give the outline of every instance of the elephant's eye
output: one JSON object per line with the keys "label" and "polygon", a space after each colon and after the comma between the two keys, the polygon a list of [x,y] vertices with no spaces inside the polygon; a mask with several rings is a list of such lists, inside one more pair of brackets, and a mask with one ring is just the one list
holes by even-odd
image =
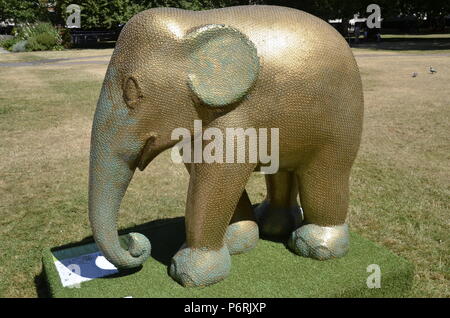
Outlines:
{"label": "elephant's eye", "polygon": [[141,100],[143,96],[140,88],[136,79],[132,77],[130,77],[124,82],[123,91],[123,98],[128,107],[132,109],[136,108],[137,104]]}

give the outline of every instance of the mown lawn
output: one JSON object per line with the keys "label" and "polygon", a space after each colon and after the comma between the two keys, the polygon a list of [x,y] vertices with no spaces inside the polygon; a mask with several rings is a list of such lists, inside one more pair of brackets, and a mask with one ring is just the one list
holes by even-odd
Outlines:
{"label": "mown lawn", "polygon": [[[375,58],[370,50],[354,49],[363,79],[366,107],[363,141],[352,175],[349,221],[352,230],[406,258],[416,266],[411,297],[450,297],[450,218],[449,214],[450,146],[449,130],[450,98],[450,65],[447,56],[429,56],[440,51],[426,50],[423,56],[405,56],[403,50],[398,57],[391,51],[377,51]],[[45,295],[45,284],[41,275],[41,248],[78,241],[91,235],[87,214],[87,181],[90,131],[93,114],[105,70],[106,64],[77,64],[67,65],[55,63],[36,66],[0,67],[0,297],[33,297]],[[136,174],[124,200],[119,220],[119,228],[125,228],[157,219],[183,216],[188,179],[184,167],[172,163],[168,152],[161,154],[145,171]],[[34,61],[40,59],[85,57],[82,61],[108,61],[104,56],[112,52],[108,50],[80,50],[57,52],[0,54],[0,63],[9,62]],[[253,202],[261,202],[265,193],[264,177],[254,173],[247,187]],[[433,75],[426,73],[430,65],[439,71]],[[411,72],[419,72],[416,78],[411,77]]]}

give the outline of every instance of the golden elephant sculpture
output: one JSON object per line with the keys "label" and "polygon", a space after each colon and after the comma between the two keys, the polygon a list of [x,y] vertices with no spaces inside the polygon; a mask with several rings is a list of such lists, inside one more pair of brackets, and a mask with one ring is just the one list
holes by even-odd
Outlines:
{"label": "golden elephant sculpture", "polygon": [[[193,133],[195,121],[201,120],[205,129],[213,127],[222,132],[231,127],[278,129],[278,168],[276,173],[266,174],[267,198],[254,209],[244,188],[252,172],[264,166],[261,162],[195,162],[187,164],[190,178],[186,208],[186,242],[172,259],[170,275],[184,286],[204,286],[223,280],[230,272],[231,254],[244,252],[256,246],[260,234],[285,237],[290,248],[297,254],[322,260],[343,256],[348,249],[349,237],[346,221],[349,197],[349,174],[360,144],[363,118],[363,94],[359,71],[351,50],[342,36],[323,20],[296,9],[273,6],[239,6],[198,12],[169,8],[150,9],[134,16],[122,30],[107,70],[94,117],[91,144],[89,188],[89,215],[96,243],[107,259],[118,268],[128,268],[140,266],[150,254],[151,244],[143,234],[133,233],[129,234],[129,247],[123,248],[119,243],[116,220],[121,201],[136,168],[143,170],[158,154],[178,143],[171,136],[174,129],[182,127]],[[301,210],[297,201],[297,194],[300,199]]]}

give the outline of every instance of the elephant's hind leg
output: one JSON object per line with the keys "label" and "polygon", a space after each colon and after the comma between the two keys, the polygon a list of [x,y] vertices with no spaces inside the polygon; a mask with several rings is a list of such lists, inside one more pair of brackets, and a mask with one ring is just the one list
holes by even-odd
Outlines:
{"label": "elephant's hind leg", "polygon": [[261,234],[267,237],[286,237],[294,230],[299,227],[301,220],[301,215],[300,208],[297,201],[297,197],[298,191],[295,173],[286,171],[280,171],[275,174],[270,175],[266,175],[267,195],[266,199],[255,208],[255,214],[260,230]]}
{"label": "elephant's hind leg", "polygon": [[326,152],[322,157],[316,159],[303,171],[297,173],[301,203],[304,215],[304,224],[292,233],[288,243],[291,249],[296,253],[303,256],[323,260],[344,256],[348,250],[349,244],[349,238],[348,227],[345,221],[348,207],[349,191],[349,177],[351,165],[335,160],[335,154],[326,156]]}
{"label": "elephant's hind leg", "polygon": [[186,209],[186,226],[187,244],[173,257],[170,269],[170,275],[177,281],[185,286],[206,286],[220,281],[229,275],[231,264],[231,259],[229,251],[224,239],[227,228],[250,175],[256,165],[243,163],[227,164],[212,163],[210,164],[191,164],[190,179]]}

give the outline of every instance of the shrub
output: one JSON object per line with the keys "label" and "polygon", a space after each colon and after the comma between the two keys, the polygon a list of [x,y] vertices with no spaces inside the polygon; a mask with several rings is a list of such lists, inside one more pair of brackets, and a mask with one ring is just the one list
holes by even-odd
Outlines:
{"label": "shrub", "polygon": [[9,38],[11,39],[6,39],[2,41],[0,41],[0,46],[8,50],[11,50],[14,45],[21,40],[17,39],[18,38]]}
{"label": "shrub", "polygon": [[57,50],[62,49],[61,42],[62,44],[62,40],[58,32],[51,24],[47,23],[40,23],[30,30],[27,46],[27,50],[31,51],[48,50]]}
{"label": "shrub", "polygon": [[37,36],[35,37],[29,38],[28,42],[27,40],[27,44],[26,47],[28,51],[41,51],[46,50],[45,46],[38,40],[39,36]]}
{"label": "shrub", "polygon": [[63,49],[61,36],[59,34],[56,28],[49,23],[44,23],[31,24],[27,24],[17,27],[13,30],[14,38],[3,41],[0,44],[2,47],[15,52],[31,51],[50,50],[59,50]]}
{"label": "shrub", "polygon": [[14,52],[25,52],[27,50],[27,46],[28,42],[27,40],[21,40],[17,42],[11,47],[11,51]]}

